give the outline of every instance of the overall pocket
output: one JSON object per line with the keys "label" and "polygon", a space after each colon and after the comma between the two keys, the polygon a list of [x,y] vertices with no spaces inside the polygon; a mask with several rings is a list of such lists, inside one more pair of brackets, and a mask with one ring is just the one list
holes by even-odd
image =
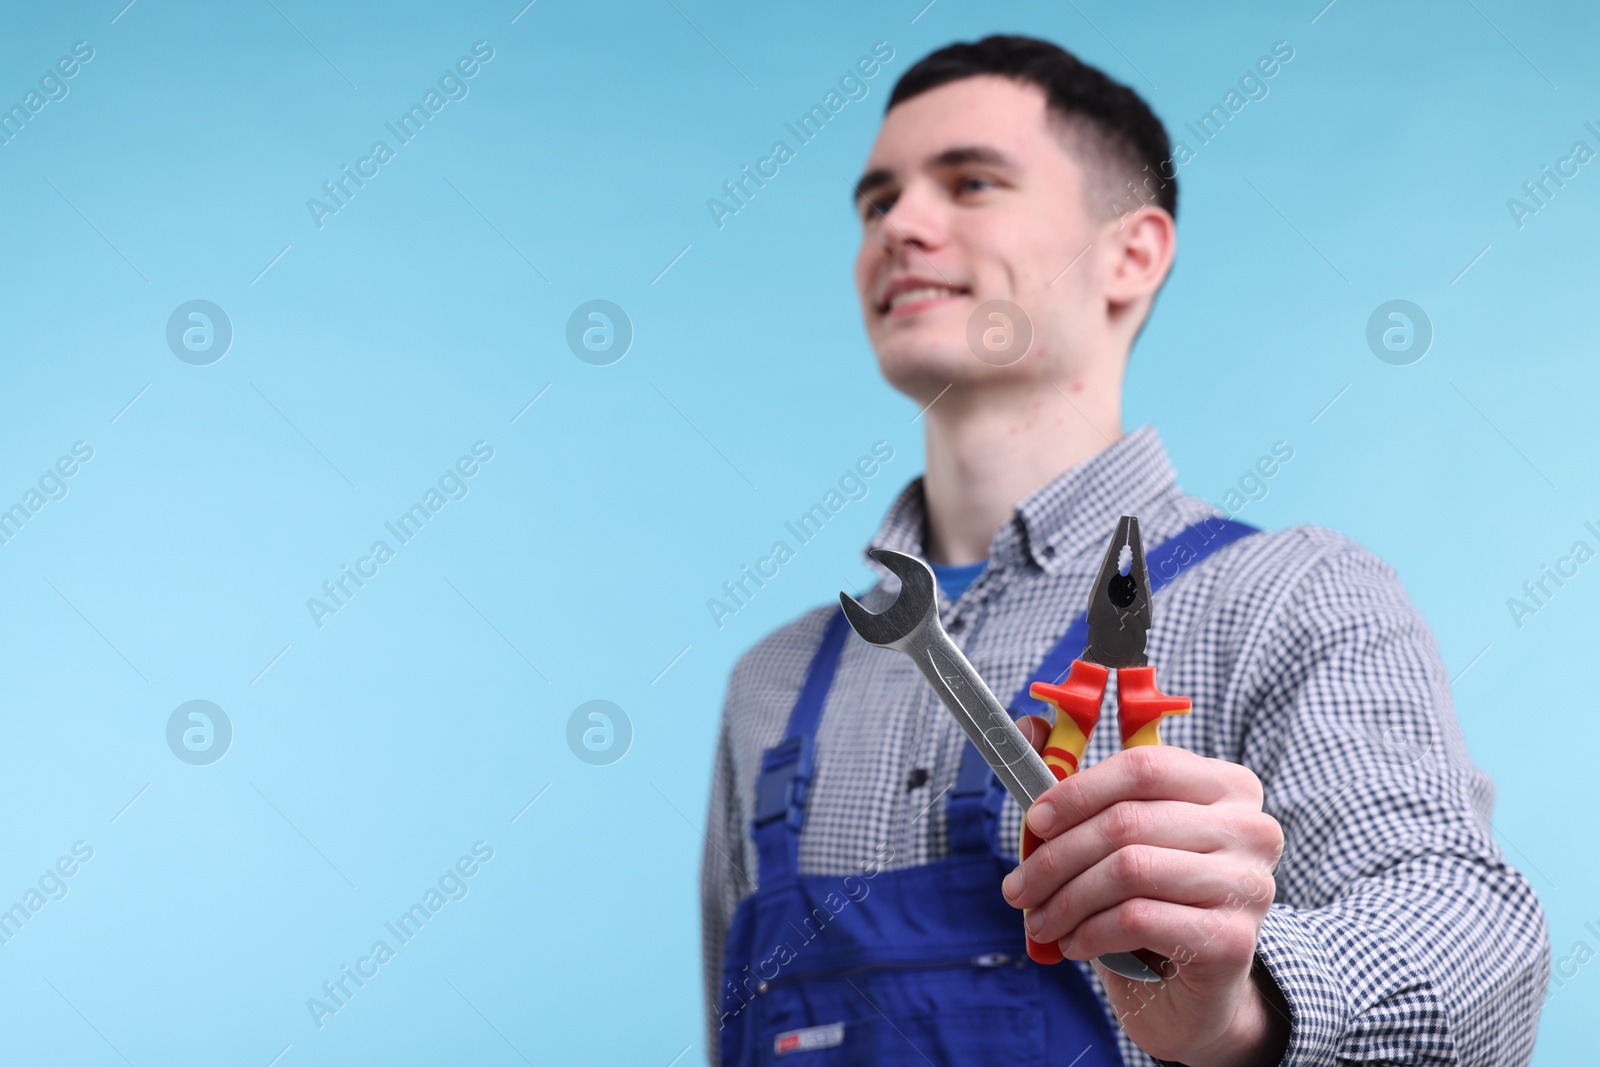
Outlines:
{"label": "overall pocket", "polygon": [[928,1064],[991,1065],[998,1067],[1044,1067],[1046,1060],[1044,1006],[1038,968],[1017,957],[990,955],[930,963],[866,967],[775,982],[757,999],[759,1021],[755,1031],[755,1063],[773,1067],[924,1067]]}

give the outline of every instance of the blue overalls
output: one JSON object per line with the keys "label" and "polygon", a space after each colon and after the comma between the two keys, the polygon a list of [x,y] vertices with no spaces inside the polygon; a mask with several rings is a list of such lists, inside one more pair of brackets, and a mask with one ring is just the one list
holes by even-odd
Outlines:
{"label": "blue overalls", "polygon": [[[947,794],[948,856],[930,864],[885,870],[883,853],[854,874],[799,875],[797,850],[814,756],[814,737],[849,628],[841,612],[831,616],[789,720],[785,739],[763,753],[752,831],[759,857],[759,888],[740,903],[733,917],[724,954],[720,1034],[722,1067],[872,1065],[1003,1065],[1007,1067],[1124,1067],[1111,1018],[1076,964],[1041,967],[1027,959],[1020,911],[1003,900],[999,882],[1016,864],[1014,841],[1002,848],[996,834],[1006,794],[973,745],[965,744],[956,783]],[[1146,556],[1152,593],[1197,561],[1256,528],[1213,518],[1184,530]],[[1080,615],[1030,680],[1057,681],[1087,642],[1087,619]],[[1009,707],[1014,717],[1043,710],[1024,685]]]}

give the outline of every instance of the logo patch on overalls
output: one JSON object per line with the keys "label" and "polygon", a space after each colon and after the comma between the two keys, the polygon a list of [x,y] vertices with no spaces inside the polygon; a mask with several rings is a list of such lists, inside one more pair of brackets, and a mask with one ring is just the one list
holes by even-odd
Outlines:
{"label": "logo patch on overalls", "polygon": [[774,1043],[775,1055],[781,1055],[796,1052],[816,1050],[833,1047],[842,1043],[844,1034],[844,1022],[837,1022],[829,1024],[790,1031],[777,1034]]}

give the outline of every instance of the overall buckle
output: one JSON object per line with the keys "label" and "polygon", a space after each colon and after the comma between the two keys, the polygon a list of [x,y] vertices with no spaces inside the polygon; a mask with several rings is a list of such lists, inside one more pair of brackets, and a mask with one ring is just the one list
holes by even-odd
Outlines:
{"label": "overall buckle", "polygon": [[753,824],[760,827],[784,816],[790,828],[798,832],[803,823],[805,802],[813,768],[813,744],[809,734],[798,737],[788,738],[765,751],[756,787],[756,801]]}

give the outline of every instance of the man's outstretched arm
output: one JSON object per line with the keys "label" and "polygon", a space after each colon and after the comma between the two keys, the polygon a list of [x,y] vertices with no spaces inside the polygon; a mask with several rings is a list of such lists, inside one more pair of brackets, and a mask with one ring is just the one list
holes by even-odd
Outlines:
{"label": "man's outstretched arm", "polygon": [[1244,757],[1268,781],[1266,808],[1282,823],[1289,846],[1277,872],[1278,899],[1265,918],[1257,951],[1297,1012],[1288,1061],[1293,1063],[1378,1062],[1520,1065],[1530,1060],[1551,957],[1543,911],[1526,877],[1508,865],[1492,836],[1493,784],[1471,761],[1452,707],[1449,678],[1430,632],[1388,565],[1351,544],[1312,571],[1296,604],[1289,604],[1260,670],[1281,677],[1264,702]]}
{"label": "man's outstretched arm", "polygon": [[[1037,830],[1046,799],[1054,817],[1008,898],[1045,916],[1043,936],[1058,937],[1074,959],[1147,946],[1178,962],[1172,979],[1146,986],[1101,971],[1102,982],[1129,1036],[1154,1055],[1181,1062],[1523,1064],[1530,1058],[1550,958],[1542,910],[1525,878],[1507,865],[1489,831],[1492,784],[1470,761],[1451,707],[1447,675],[1430,633],[1391,569],[1357,545],[1346,543],[1321,557],[1250,631],[1264,637],[1244,650],[1218,722],[1239,748],[1225,761],[1175,749],[1134,749],[1106,760],[1057,785],[1029,813]],[[1274,871],[1273,819],[1281,829],[1284,852]]]}

